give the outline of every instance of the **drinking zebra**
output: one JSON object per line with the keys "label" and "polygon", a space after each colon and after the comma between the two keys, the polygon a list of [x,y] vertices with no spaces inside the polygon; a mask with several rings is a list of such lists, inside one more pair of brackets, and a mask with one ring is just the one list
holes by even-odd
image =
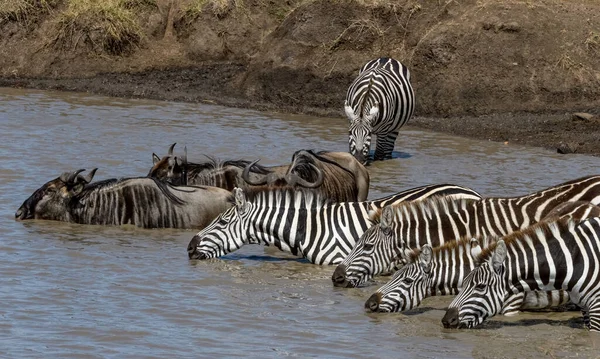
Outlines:
{"label": "drinking zebra", "polygon": [[500,312],[507,295],[511,293],[520,293],[525,291],[562,289],[569,292],[571,301],[581,307],[585,326],[593,331],[600,331],[600,276],[597,269],[600,264],[600,218],[595,217],[581,222],[563,218],[549,223],[540,223],[520,232],[516,232],[503,238],[484,249],[478,258],[479,265],[465,277],[462,289],[451,303],[442,321],[444,327],[462,327],[471,328],[480,324],[486,319]]}
{"label": "drinking zebra", "polygon": [[331,203],[315,193],[303,190],[277,189],[265,191],[234,189],[234,206],[217,217],[210,225],[193,237],[188,246],[189,259],[205,259],[219,257],[236,250],[246,244],[259,244],[272,245],[284,251],[299,255],[316,264],[335,264],[341,262],[353,247],[356,240],[371,224],[368,217],[369,211],[389,204],[415,200],[434,195],[446,195],[471,199],[480,198],[479,194],[468,188],[452,185],[431,185],[408,190],[373,201]]}
{"label": "drinking zebra", "polygon": [[573,201],[585,201],[595,204],[600,203],[600,175],[581,178],[521,197],[505,198],[488,198],[481,200],[475,200],[440,198],[429,198],[418,202],[404,203],[377,211],[370,219],[380,223],[370,227],[356,243],[353,249],[343,261],[336,268],[331,279],[336,287],[353,287],[364,284],[374,276],[391,271],[401,260],[404,252],[413,248],[418,248],[425,244],[438,246],[449,240],[453,240],[465,236],[501,236],[526,227],[538,221],[564,202]]}
{"label": "drinking zebra", "polygon": [[374,133],[377,137],[374,160],[381,160],[391,158],[395,142],[401,127],[407,123],[414,111],[415,103],[413,90],[410,81],[410,71],[397,60],[383,57],[368,62],[360,70],[358,76],[350,86],[347,92],[344,110],[350,122],[349,131],[349,151],[362,163],[366,163],[369,157],[371,137]]}
{"label": "drinking zebra", "polygon": [[[397,271],[389,282],[378,289],[365,303],[365,309],[375,312],[393,312],[409,310],[420,305],[421,301],[430,296],[453,295],[457,294],[461,287],[465,275],[475,268],[475,260],[481,251],[481,246],[486,247],[496,238],[484,237],[477,239],[468,237],[464,237],[456,241],[449,241],[438,247],[432,248],[428,245],[424,245],[421,249],[415,249],[409,253],[407,259],[409,263]],[[544,292],[534,291],[514,295],[512,299],[506,301],[501,314],[512,314],[516,310],[527,310],[554,307],[564,304],[568,301],[568,293],[561,291]],[[568,217],[580,221],[593,217],[600,217],[600,207],[581,201],[567,203],[559,206],[543,219],[545,221]]]}

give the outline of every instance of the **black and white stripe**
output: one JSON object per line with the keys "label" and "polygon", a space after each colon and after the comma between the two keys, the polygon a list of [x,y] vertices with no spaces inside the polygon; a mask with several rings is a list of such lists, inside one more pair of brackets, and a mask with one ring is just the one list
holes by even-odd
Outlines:
{"label": "black and white stripe", "polygon": [[330,203],[314,192],[285,189],[278,189],[266,191],[234,190],[235,204],[232,208],[224,212],[202,231],[192,238],[188,246],[189,259],[204,259],[222,256],[238,249],[242,246],[249,243],[272,245],[284,251],[299,255],[316,264],[335,264],[341,262],[351,250],[356,241],[371,224],[368,213],[385,205],[425,198],[431,195],[441,195],[445,194],[470,199],[481,197],[471,189],[453,185],[434,185],[420,187],[405,191],[373,201]]}
{"label": "black and white stripe", "polygon": [[433,247],[464,236],[503,236],[537,222],[559,205],[571,201],[586,201],[597,205],[600,201],[600,176],[590,176],[564,183],[526,196],[507,198],[488,198],[480,200],[460,200],[444,198],[430,198],[416,202],[409,202],[386,207],[372,218],[380,223],[369,228],[357,242],[354,248],[336,269],[332,277],[335,286],[350,287],[361,285],[370,280],[373,276],[392,271],[402,257],[404,251],[428,244]]}
{"label": "black and white stripe", "polygon": [[499,313],[508,295],[529,291],[562,289],[569,292],[571,301],[581,307],[585,326],[594,331],[600,331],[600,275],[598,271],[600,264],[600,218],[596,217],[580,222],[569,219],[560,219],[553,222],[539,224],[527,229],[507,236],[483,250],[478,259],[480,264],[464,278],[462,289],[452,302],[442,321],[445,327],[465,327],[469,328],[479,325],[487,318]]}
{"label": "black and white stripe", "polygon": [[410,83],[410,73],[408,69],[395,59],[381,57],[370,61],[361,68],[358,76],[350,86],[347,92],[345,106],[345,112],[350,122],[349,133],[349,152],[364,164],[368,159],[372,134],[377,135],[377,141],[374,160],[383,160],[391,157],[395,142],[401,127],[407,123],[414,111],[415,103],[414,92]]}
{"label": "black and white stripe", "polygon": [[[485,247],[489,244],[488,237],[477,239],[465,237],[459,240],[448,242],[441,246],[433,248],[427,245],[413,251],[408,259],[409,263],[397,271],[389,282],[378,289],[365,303],[365,308],[373,312],[395,312],[409,310],[419,306],[422,300],[431,296],[456,295],[461,288],[465,276],[474,269],[477,256],[481,253],[481,246]],[[559,306],[568,302],[569,298],[568,293],[561,291],[544,292],[536,291],[516,294],[506,300],[501,312],[503,314],[513,314],[517,310],[536,310]]]}

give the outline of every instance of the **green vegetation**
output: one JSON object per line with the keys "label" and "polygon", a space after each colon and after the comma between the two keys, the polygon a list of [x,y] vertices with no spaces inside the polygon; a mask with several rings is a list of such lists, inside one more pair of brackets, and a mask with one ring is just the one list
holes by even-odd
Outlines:
{"label": "green vegetation", "polygon": [[144,35],[138,22],[137,11],[145,7],[156,7],[156,1],[152,0],[68,0],[66,9],[57,17],[56,26],[56,35],[51,43],[53,46],[65,49],[74,49],[84,43],[97,52],[105,52],[112,55],[119,55],[128,53],[138,46]]}

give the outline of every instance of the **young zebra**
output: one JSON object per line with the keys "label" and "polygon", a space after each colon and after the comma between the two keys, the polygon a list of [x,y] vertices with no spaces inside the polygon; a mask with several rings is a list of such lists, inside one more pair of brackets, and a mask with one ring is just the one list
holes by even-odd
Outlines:
{"label": "young zebra", "polygon": [[509,294],[535,290],[563,289],[569,292],[571,301],[581,307],[585,326],[593,331],[600,331],[600,276],[597,269],[600,264],[600,218],[595,217],[579,223],[571,219],[562,219],[547,223],[540,223],[522,231],[507,236],[483,250],[478,259],[479,265],[465,277],[462,289],[452,302],[442,320],[444,327],[462,327],[471,328],[480,324],[486,319],[500,312],[506,298]]}
{"label": "young zebra", "polygon": [[509,198],[488,198],[481,200],[472,200],[437,198],[429,198],[418,202],[404,203],[378,211],[370,218],[379,224],[370,227],[356,243],[353,249],[343,261],[336,268],[332,276],[333,285],[341,287],[354,287],[364,284],[374,276],[392,271],[402,258],[404,252],[413,248],[418,248],[425,244],[437,247],[447,241],[466,236],[479,236],[483,235],[502,236],[536,223],[560,204],[570,201],[585,201],[595,204],[600,203],[600,175],[577,179],[526,196]]}
{"label": "young zebra", "polygon": [[415,105],[414,92],[410,83],[410,73],[408,69],[396,60],[389,58],[379,58],[370,61],[361,68],[357,77],[348,89],[344,106],[346,115],[350,121],[349,132],[349,145],[350,153],[356,157],[361,163],[367,163],[369,156],[371,137],[374,133],[377,137],[377,141],[374,160],[381,160],[390,158],[400,129],[409,120],[413,113]]}
{"label": "young zebra", "polygon": [[[475,268],[475,261],[481,250],[481,246],[486,247],[496,238],[486,237],[477,239],[468,237],[464,237],[456,241],[450,241],[438,247],[432,248],[428,245],[424,245],[421,249],[415,249],[409,253],[407,260],[408,264],[397,271],[389,282],[378,289],[365,303],[365,308],[373,312],[393,312],[409,310],[420,305],[421,301],[429,296],[454,295],[460,290],[465,275]],[[523,310],[540,309],[562,305],[568,301],[568,293],[561,291],[544,292],[534,291],[514,295],[510,300],[506,300],[502,309],[502,314],[512,314],[516,310]],[[574,218],[577,222],[593,217],[600,217],[600,207],[586,202],[578,201],[559,206],[542,220],[546,221],[561,218]]]}
{"label": "young zebra", "polygon": [[299,255],[316,264],[337,264],[350,252],[356,240],[371,224],[368,218],[368,211],[393,203],[415,200],[433,195],[448,195],[470,199],[481,198],[476,192],[470,189],[453,185],[432,185],[415,188],[373,201],[330,203],[314,192],[279,189],[264,191],[243,190],[239,189],[234,190],[234,206],[217,217],[210,225],[193,237],[188,246],[189,259],[205,259],[219,257],[234,251],[246,244],[259,244],[272,245],[284,251]]}

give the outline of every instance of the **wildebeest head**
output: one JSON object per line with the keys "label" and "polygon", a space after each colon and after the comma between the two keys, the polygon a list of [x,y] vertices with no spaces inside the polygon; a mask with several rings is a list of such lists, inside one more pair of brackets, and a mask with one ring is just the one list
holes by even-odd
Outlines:
{"label": "wildebeest head", "polygon": [[84,188],[92,179],[97,169],[96,167],[85,176],[79,174],[85,170],[83,169],[72,172],[66,172],[62,174],[57,178],[48,182],[34,192],[19,208],[15,214],[16,220],[37,219],[58,219],[65,215],[65,209],[72,198],[82,192]]}
{"label": "wildebeest head", "polygon": [[344,107],[346,115],[349,120],[349,151],[360,163],[365,164],[368,162],[373,126],[373,122],[379,115],[379,105],[375,104],[370,108],[369,113],[363,114],[359,108],[359,114],[357,115],[352,107],[346,102]]}
{"label": "wildebeest head", "polygon": [[187,159],[187,150],[184,148],[184,156],[181,158],[173,155],[173,151],[176,143],[173,143],[169,148],[167,155],[161,158],[154,153],[153,154],[153,166],[148,173],[147,177],[155,178],[161,181],[167,181],[174,185],[187,185],[187,179],[186,169]]}
{"label": "wildebeest head", "polygon": [[254,186],[295,186],[307,188],[316,188],[322,185],[324,178],[322,171],[313,163],[309,163],[308,165],[312,170],[310,175],[315,177],[314,181],[308,180],[302,177],[295,172],[294,171],[293,162],[290,166],[286,174],[283,176],[273,172],[267,174],[255,175],[260,177],[256,179],[251,178],[250,173],[252,166],[258,163],[259,159],[245,166],[242,176],[242,179],[247,183]]}

